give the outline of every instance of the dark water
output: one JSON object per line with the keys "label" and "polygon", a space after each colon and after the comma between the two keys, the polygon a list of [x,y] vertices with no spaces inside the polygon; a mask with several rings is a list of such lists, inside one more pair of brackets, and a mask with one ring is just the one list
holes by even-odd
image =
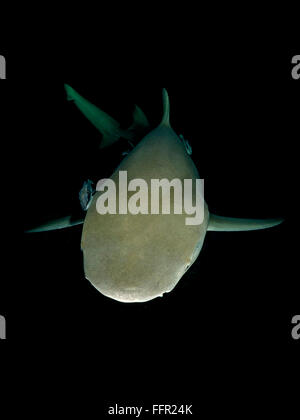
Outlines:
{"label": "dark water", "polygon": [[[175,130],[186,137],[193,148],[193,159],[205,181],[206,199],[211,211],[225,216],[262,218],[285,217],[286,221],[282,226],[261,232],[239,233],[209,233],[199,258],[174,291],[162,299],[143,304],[126,305],[107,299],[97,292],[84,277],[80,247],[81,227],[65,231],[22,236],[23,229],[45,220],[70,214],[80,215],[78,193],[85,179],[99,180],[112,174],[127,147],[126,141],[100,153],[98,149],[99,134],[65,98],[63,83],[68,83],[127,127],[130,123],[134,102],[143,108],[154,128],[161,119],[161,89],[141,72],[140,80],[130,76],[117,79],[118,71],[100,78],[101,63],[96,63],[97,74],[81,73],[71,59],[61,59],[55,71],[50,71],[46,62],[35,58],[31,73],[21,81],[16,70],[10,69],[11,79],[3,89],[9,111],[7,144],[10,154],[2,155],[4,268],[1,283],[0,312],[7,320],[7,344],[13,352],[26,350],[40,358],[39,347],[48,361],[43,368],[50,371],[56,357],[60,360],[60,372],[74,386],[80,376],[93,406],[97,400],[100,418],[107,401],[192,402],[199,413],[205,405],[215,412],[215,396],[226,413],[231,411],[236,399],[254,407],[263,401],[263,413],[280,393],[279,383],[293,370],[298,343],[291,339],[291,318],[299,312],[299,295],[297,238],[298,158],[296,148],[298,141],[299,85],[289,77],[289,54],[280,55],[281,64],[269,71],[268,62],[262,51],[254,61],[238,59],[239,72],[231,59],[237,52],[233,49],[228,56],[224,54],[222,69],[211,69],[209,52],[203,59],[205,65],[196,64],[191,73],[170,80],[171,121]],[[8,155],[11,169],[3,169]],[[272,390],[270,397],[265,394],[265,389]]]}

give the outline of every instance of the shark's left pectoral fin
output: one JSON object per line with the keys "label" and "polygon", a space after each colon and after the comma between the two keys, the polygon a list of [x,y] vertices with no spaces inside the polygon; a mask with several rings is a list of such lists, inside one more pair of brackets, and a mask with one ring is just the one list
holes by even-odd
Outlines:
{"label": "shark's left pectoral fin", "polygon": [[84,223],[84,219],[74,220],[73,221],[72,216],[68,216],[63,218],[53,220],[46,223],[35,228],[25,231],[25,233],[36,233],[52,231],[69,228],[72,227],[83,224]]}

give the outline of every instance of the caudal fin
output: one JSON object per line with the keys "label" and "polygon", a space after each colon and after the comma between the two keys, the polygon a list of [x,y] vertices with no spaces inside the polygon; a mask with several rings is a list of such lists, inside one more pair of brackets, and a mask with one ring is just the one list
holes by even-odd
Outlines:
{"label": "caudal fin", "polygon": [[274,219],[247,219],[229,218],[218,216],[211,214],[209,224],[208,231],[225,232],[235,232],[250,231],[261,230],[271,228],[279,225],[283,223],[284,219],[280,218]]}
{"label": "caudal fin", "polygon": [[82,113],[96,128],[102,135],[103,137],[100,147],[101,149],[109,146],[115,143],[121,138],[122,134],[119,123],[103,111],[87,100],[83,97],[70,86],[65,83],[65,89],[68,101],[73,101],[78,108]]}

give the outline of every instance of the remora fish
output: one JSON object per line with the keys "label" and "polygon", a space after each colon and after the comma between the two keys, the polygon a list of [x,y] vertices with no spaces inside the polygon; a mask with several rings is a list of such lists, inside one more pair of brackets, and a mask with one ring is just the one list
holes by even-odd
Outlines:
{"label": "remora fish", "polygon": [[[211,215],[205,202],[204,220],[202,224],[197,226],[187,226],[184,221],[187,214],[177,215],[119,215],[99,215],[96,208],[97,199],[102,195],[99,191],[94,197],[84,222],[81,245],[84,256],[84,269],[86,277],[103,295],[121,302],[129,303],[150,301],[171,291],[199,256],[208,231],[226,232],[259,230],[276,226],[282,223],[284,219],[252,220],[227,218]],[[147,135],[122,162],[111,178],[119,187],[119,171],[128,171],[128,182],[133,179],[143,179],[149,184],[152,179],[200,179],[199,173],[190,156],[190,149],[182,139],[175,133],[170,124],[170,106],[168,93],[164,88],[163,92],[164,114],[161,124]]]}

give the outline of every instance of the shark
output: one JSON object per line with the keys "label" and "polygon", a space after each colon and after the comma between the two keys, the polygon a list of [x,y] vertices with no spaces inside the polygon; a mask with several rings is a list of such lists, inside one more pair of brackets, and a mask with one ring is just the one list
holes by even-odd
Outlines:
{"label": "shark", "polygon": [[[40,232],[66,228],[83,223],[81,246],[83,254],[85,278],[103,295],[121,303],[141,303],[150,301],[171,292],[198,258],[208,232],[236,232],[260,230],[274,227],[283,223],[284,218],[262,219],[248,219],[223,217],[211,213],[204,199],[204,213],[203,222],[198,225],[186,225],[183,220],[188,216],[184,212],[180,214],[100,214],[97,210],[97,201],[101,195],[102,191],[91,191],[91,181],[88,181],[81,192],[83,207],[86,211],[86,216],[81,220],[73,221],[70,216],[45,224],[27,232]],[[167,91],[164,87],[162,92],[163,106],[163,115],[160,124],[152,130],[147,118],[141,109],[135,105],[133,116],[134,121],[132,126],[125,130],[112,118],[85,99],[72,88],[66,84],[67,99],[75,103],[77,107],[102,135],[101,149],[110,146],[124,137],[132,146],[132,150],[125,156],[110,178],[119,187],[119,172],[127,171],[128,180],[142,179],[150,183],[152,179],[187,179],[198,180],[200,176],[192,157],[192,149],[189,143],[182,135],[178,135],[171,126],[170,111],[170,99]]]}

